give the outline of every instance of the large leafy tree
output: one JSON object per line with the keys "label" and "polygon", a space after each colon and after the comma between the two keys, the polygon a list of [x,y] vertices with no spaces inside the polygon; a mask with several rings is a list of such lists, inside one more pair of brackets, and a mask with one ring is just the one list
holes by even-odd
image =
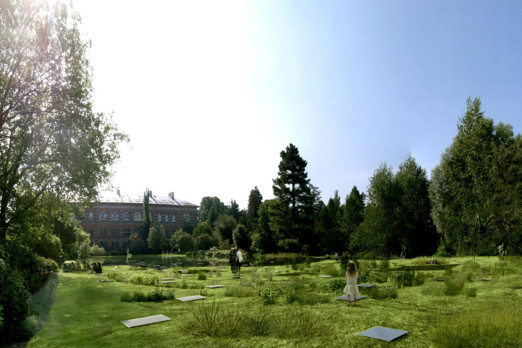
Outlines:
{"label": "large leafy tree", "polygon": [[156,254],[157,254],[161,251],[166,249],[168,244],[167,239],[166,232],[160,222],[156,222],[150,230],[148,237],[148,245],[151,250]]}
{"label": "large leafy tree", "polygon": [[[28,300],[18,285],[28,286],[34,277],[46,273],[33,267],[38,264],[36,253],[41,253],[54,257],[53,250],[58,247],[56,239],[51,235],[56,219],[36,219],[40,211],[49,211],[52,217],[66,216],[74,211],[69,202],[77,202],[76,207],[81,207],[91,201],[101,186],[108,183],[111,167],[118,157],[118,145],[125,137],[105,114],[94,112],[92,104],[91,70],[86,55],[89,43],[81,40],[78,17],[72,13],[67,5],[59,3],[49,6],[45,1],[13,0],[1,0],[0,5],[0,256],[3,272],[12,275],[13,279],[25,277],[24,282],[3,283],[0,287],[0,306],[6,308],[6,304]],[[27,313],[9,311],[4,313],[4,324],[0,329],[0,346],[8,338],[15,339],[22,326],[20,322]],[[23,271],[32,269],[29,280]]]}
{"label": "large leafy tree", "polygon": [[212,197],[207,196],[203,197],[198,210],[198,222],[208,221],[213,227],[216,220],[222,215],[226,213],[226,207],[224,203],[217,197]]}
{"label": "large leafy tree", "polygon": [[6,0],[1,2],[0,15],[0,190],[0,243],[5,241],[8,234],[21,233],[10,228],[11,222],[19,220],[45,194],[54,194],[64,200],[86,202],[92,200],[100,184],[108,181],[111,166],[118,157],[117,145],[124,137],[104,114],[94,112],[92,106],[92,89],[89,63],[85,53],[89,45],[82,40],[79,33],[78,18],[71,14],[67,6],[60,4],[50,9],[41,1]]}
{"label": "large leafy tree", "polygon": [[500,123],[495,126],[492,119],[485,117],[481,107],[480,99],[476,98],[474,100],[468,99],[466,111],[458,123],[458,132],[453,141],[442,156],[441,161],[432,173],[432,182],[430,186],[430,193],[433,204],[432,214],[437,230],[443,238],[444,246],[451,252],[473,253],[477,252],[491,254],[500,247],[509,252],[516,251],[520,246],[522,182],[522,139],[520,135],[514,136],[511,126]]}
{"label": "large leafy tree", "polygon": [[300,246],[305,249],[313,243],[313,223],[316,212],[316,205],[319,195],[319,191],[311,184],[306,171],[307,162],[301,157],[296,146],[290,143],[285,150],[280,153],[281,159],[279,166],[278,177],[273,180],[273,191],[275,196],[280,200],[283,205],[288,207],[290,216],[289,217],[290,224],[289,233],[285,239],[297,240]]}

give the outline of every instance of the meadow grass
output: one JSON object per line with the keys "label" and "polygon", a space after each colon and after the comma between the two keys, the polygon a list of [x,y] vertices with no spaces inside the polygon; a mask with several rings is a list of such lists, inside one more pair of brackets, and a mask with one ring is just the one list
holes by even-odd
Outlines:
{"label": "meadow grass", "polygon": [[[453,258],[447,262],[458,263],[450,276],[443,270],[428,273],[436,277],[444,277],[462,284],[461,290],[450,296],[445,294],[446,282],[425,281],[422,285],[398,288],[389,278],[377,286],[397,293],[396,298],[368,298],[357,303],[357,307],[347,307],[345,302],[334,299],[341,294],[336,287],[331,287],[332,282],[343,277],[320,278],[318,272],[301,273],[288,266],[246,267],[242,269],[242,279],[234,279],[228,269],[220,267],[219,272],[210,267],[188,276],[181,276],[177,269],[158,271],[137,271],[125,266],[116,267],[117,271],[128,275],[120,279],[130,279],[137,273],[149,274],[158,278],[171,277],[178,281],[167,289],[175,292],[175,298],[203,293],[209,297],[204,301],[182,302],[174,299],[161,302],[120,302],[122,294],[140,292],[149,293],[158,287],[118,281],[102,282],[112,270],[107,266],[103,276],[81,273],[60,273],[53,306],[46,325],[29,343],[30,347],[264,347],[388,347],[390,343],[356,335],[374,326],[382,326],[409,331],[407,335],[392,343],[397,347],[420,347],[441,346],[448,347],[473,346],[465,343],[489,333],[491,328],[503,327],[504,347],[520,339],[519,327],[522,308],[521,270],[519,265],[512,267],[512,263],[499,265],[497,258],[476,258],[481,268],[470,274],[464,263],[471,258]],[[167,322],[129,329],[120,321],[162,313],[173,320]],[[281,289],[281,294],[264,306],[262,293],[276,287]],[[320,269],[338,266],[332,259],[311,266]],[[496,325],[476,319],[484,315],[484,309],[496,320]],[[410,260],[391,260],[391,267],[402,265],[411,265]],[[223,284],[225,288],[207,289],[206,285]],[[490,281],[479,281],[484,274],[490,274]],[[198,272],[206,273],[206,279],[198,279]],[[445,324],[455,324],[456,329],[450,331]]]}

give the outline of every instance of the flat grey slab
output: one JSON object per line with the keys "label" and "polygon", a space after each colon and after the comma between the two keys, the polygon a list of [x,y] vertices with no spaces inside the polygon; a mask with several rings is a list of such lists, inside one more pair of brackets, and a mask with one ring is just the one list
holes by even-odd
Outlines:
{"label": "flat grey slab", "polygon": [[223,285],[211,285],[207,286],[207,288],[221,288],[225,286]]}
{"label": "flat grey slab", "polygon": [[[339,296],[335,298],[337,299],[347,301],[348,297],[346,296],[349,296],[345,294],[346,295]],[[363,295],[357,294],[356,295],[356,300],[361,300],[366,298],[368,297]]]}
{"label": "flat grey slab", "polygon": [[163,280],[165,281],[160,281],[161,284],[169,284],[176,283],[176,281],[172,280]]}
{"label": "flat grey slab", "polygon": [[177,299],[183,302],[193,301],[198,300],[206,299],[206,297],[199,295],[194,295],[196,296],[192,296],[177,298]]}
{"label": "flat grey slab", "polygon": [[330,278],[333,276],[327,275],[320,275],[321,278]]}
{"label": "flat grey slab", "polygon": [[431,278],[428,280],[443,282],[441,281],[445,281],[445,279],[443,278]]}
{"label": "flat grey slab", "polygon": [[160,280],[165,281],[173,280],[176,278],[160,278]]}
{"label": "flat grey slab", "polygon": [[375,284],[358,284],[358,287],[368,288],[375,287]]}
{"label": "flat grey slab", "polygon": [[171,319],[163,315],[153,315],[155,316],[151,316],[133,319],[121,321],[124,325],[130,328],[140,326],[156,323],[167,321],[171,320]]}
{"label": "flat grey slab", "polygon": [[359,335],[377,339],[388,341],[392,341],[408,333],[408,331],[393,329],[388,328],[379,326],[376,326],[368,330],[367,330],[357,334]]}
{"label": "flat grey slab", "polygon": [[188,274],[189,272],[190,271],[186,269],[183,269],[179,271],[184,274]]}

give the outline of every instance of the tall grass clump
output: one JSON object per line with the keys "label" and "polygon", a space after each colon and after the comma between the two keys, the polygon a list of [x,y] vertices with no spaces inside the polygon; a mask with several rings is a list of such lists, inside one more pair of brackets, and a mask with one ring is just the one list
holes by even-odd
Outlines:
{"label": "tall grass clump", "polygon": [[430,333],[430,337],[435,347],[520,347],[520,342],[522,342],[522,313],[521,306],[491,304],[483,307],[453,313],[450,317],[441,318],[434,326]]}
{"label": "tall grass clump", "polygon": [[322,271],[325,275],[329,275],[333,277],[337,277],[341,276],[340,272],[338,268],[335,264],[328,264],[323,267]]}
{"label": "tall grass clump", "polygon": [[225,289],[225,296],[230,297],[236,297],[240,298],[249,297],[256,297],[260,294],[258,292],[255,288],[251,287],[239,286],[231,286],[226,288]]}

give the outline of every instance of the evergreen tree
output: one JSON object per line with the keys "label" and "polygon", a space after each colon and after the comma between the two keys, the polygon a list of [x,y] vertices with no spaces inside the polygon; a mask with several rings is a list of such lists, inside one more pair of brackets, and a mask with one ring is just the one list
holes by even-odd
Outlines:
{"label": "evergreen tree", "polygon": [[341,229],[345,241],[343,244],[346,250],[348,250],[353,255],[355,252],[350,245],[352,237],[357,229],[364,220],[365,216],[365,194],[359,192],[356,186],[354,186],[349,195],[346,196],[345,203],[342,208]]}
{"label": "evergreen tree", "polygon": [[248,202],[247,213],[247,222],[250,227],[256,224],[259,216],[259,211],[261,204],[263,201],[263,197],[256,185],[255,188],[250,191]]}
{"label": "evergreen tree", "polygon": [[[273,180],[273,191],[275,196],[279,198],[283,206],[288,207],[289,213],[290,228],[286,237],[282,239],[297,240],[301,248],[306,246],[310,247],[309,243],[313,243],[313,223],[315,211],[315,205],[318,198],[318,190],[311,185],[306,170],[307,162],[300,156],[297,148],[291,143],[286,149],[280,153],[281,159],[279,166],[278,177]],[[287,242],[282,244],[289,245]]]}
{"label": "evergreen tree", "polygon": [[145,244],[148,244],[148,238],[150,230],[151,222],[151,216],[149,206],[149,202],[151,195],[152,197],[152,192],[147,188],[145,189],[143,200],[143,210],[142,225],[139,229],[139,233]]}

